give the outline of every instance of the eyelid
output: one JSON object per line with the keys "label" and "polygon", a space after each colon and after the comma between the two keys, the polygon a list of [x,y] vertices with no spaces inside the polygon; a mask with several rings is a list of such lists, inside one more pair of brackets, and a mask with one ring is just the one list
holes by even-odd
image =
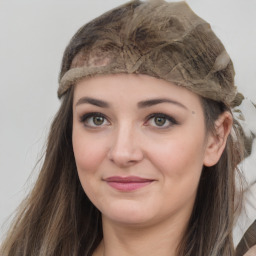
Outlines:
{"label": "eyelid", "polygon": [[165,125],[164,127],[158,126],[157,125],[153,127],[157,127],[158,129],[162,129],[169,128],[175,125],[178,125],[179,124],[177,120],[173,117],[169,115],[162,113],[153,113],[149,115],[146,118],[146,126],[147,124],[150,120],[151,119],[157,117],[165,118],[169,123],[170,121],[170,124],[166,127]]}
{"label": "eyelid", "polygon": [[[152,126],[155,128],[160,129],[164,129],[169,128],[175,125],[179,124],[175,118],[169,115],[160,112],[158,113],[152,113],[148,115],[145,119],[144,125],[147,126]],[[100,112],[91,112],[83,114],[79,117],[79,121],[85,126],[88,128],[100,128],[110,124],[109,118],[104,114]],[[86,124],[86,120],[93,117],[103,117],[108,124],[96,125],[91,125],[87,123]],[[149,122],[152,118],[157,118],[155,117],[165,118],[168,123],[169,121],[169,123],[166,127],[165,123],[163,126],[154,125],[150,125]]]}
{"label": "eyelid", "polygon": [[88,124],[86,124],[86,120],[92,117],[102,117],[109,123],[110,123],[107,117],[105,117],[107,116],[99,112],[91,112],[81,115],[79,119],[81,123],[85,124],[83,125],[89,128],[99,128],[103,126],[104,126],[106,125],[102,125],[96,126],[98,125],[93,126]]}

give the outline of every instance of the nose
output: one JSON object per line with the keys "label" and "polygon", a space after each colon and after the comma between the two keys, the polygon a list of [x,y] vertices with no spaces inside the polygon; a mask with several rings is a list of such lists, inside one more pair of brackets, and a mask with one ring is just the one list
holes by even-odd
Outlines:
{"label": "nose", "polygon": [[142,147],[138,133],[130,126],[132,125],[126,125],[122,127],[120,127],[115,131],[111,141],[111,146],[109,150],[108,155],[109,160],[116,164],[117,166],[122,167],[128,167],[135,164],[139,162],[143,159],[143,152]]}

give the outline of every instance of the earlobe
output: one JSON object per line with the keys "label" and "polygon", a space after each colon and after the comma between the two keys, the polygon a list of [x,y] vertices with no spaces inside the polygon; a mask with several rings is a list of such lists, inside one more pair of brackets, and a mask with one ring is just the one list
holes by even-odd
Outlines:
{"label": "earlobe", "polygon": [[227,111],[225,111],[225,112],[221,114],[215,122],[215,131],[210,133],[208,136],[207,141],[204,158],[204,165],[209,167],[215,165],[219,160],[223,152],[226,145],[227,139],[232,127],[233,119],[231,113]]}

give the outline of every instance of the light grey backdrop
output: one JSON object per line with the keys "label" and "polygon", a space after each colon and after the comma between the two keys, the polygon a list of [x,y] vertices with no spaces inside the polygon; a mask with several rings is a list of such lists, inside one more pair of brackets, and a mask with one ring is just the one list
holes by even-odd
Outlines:
{"label": "light grey backdrop", "polygon": [[[110,9],[127,1],[120,0],[5,0],[0,0],[0,218],[0,237],[6,228],[7,219],[21,201],[36,177],[38,166],[30,177],[37,161],[41,155],[44,144],[51,121],[59,105],[56,92],[57,88],[57,80],[62,54],[70,38],[79,27],[93,18]],[[224,43],[234,62],[237,75],[236,82],[239,89],[248,97],[256,102],[256,14],[256,0],[187,0],[192,9],[200,16],[210,22],[214,30]]]}

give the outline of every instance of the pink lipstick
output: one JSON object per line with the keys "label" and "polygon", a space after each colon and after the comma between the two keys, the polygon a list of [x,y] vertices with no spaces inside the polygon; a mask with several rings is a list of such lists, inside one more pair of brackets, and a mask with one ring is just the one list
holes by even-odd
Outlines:
{"label": "pink lipstick", "polygon": [[125,191],[127,192],[136,190],[146,186],[152,183],[155,180],[133,176],[129,176],[125,177],[117,176],[114,176],[103,179],[112,187],[120,191]]}

